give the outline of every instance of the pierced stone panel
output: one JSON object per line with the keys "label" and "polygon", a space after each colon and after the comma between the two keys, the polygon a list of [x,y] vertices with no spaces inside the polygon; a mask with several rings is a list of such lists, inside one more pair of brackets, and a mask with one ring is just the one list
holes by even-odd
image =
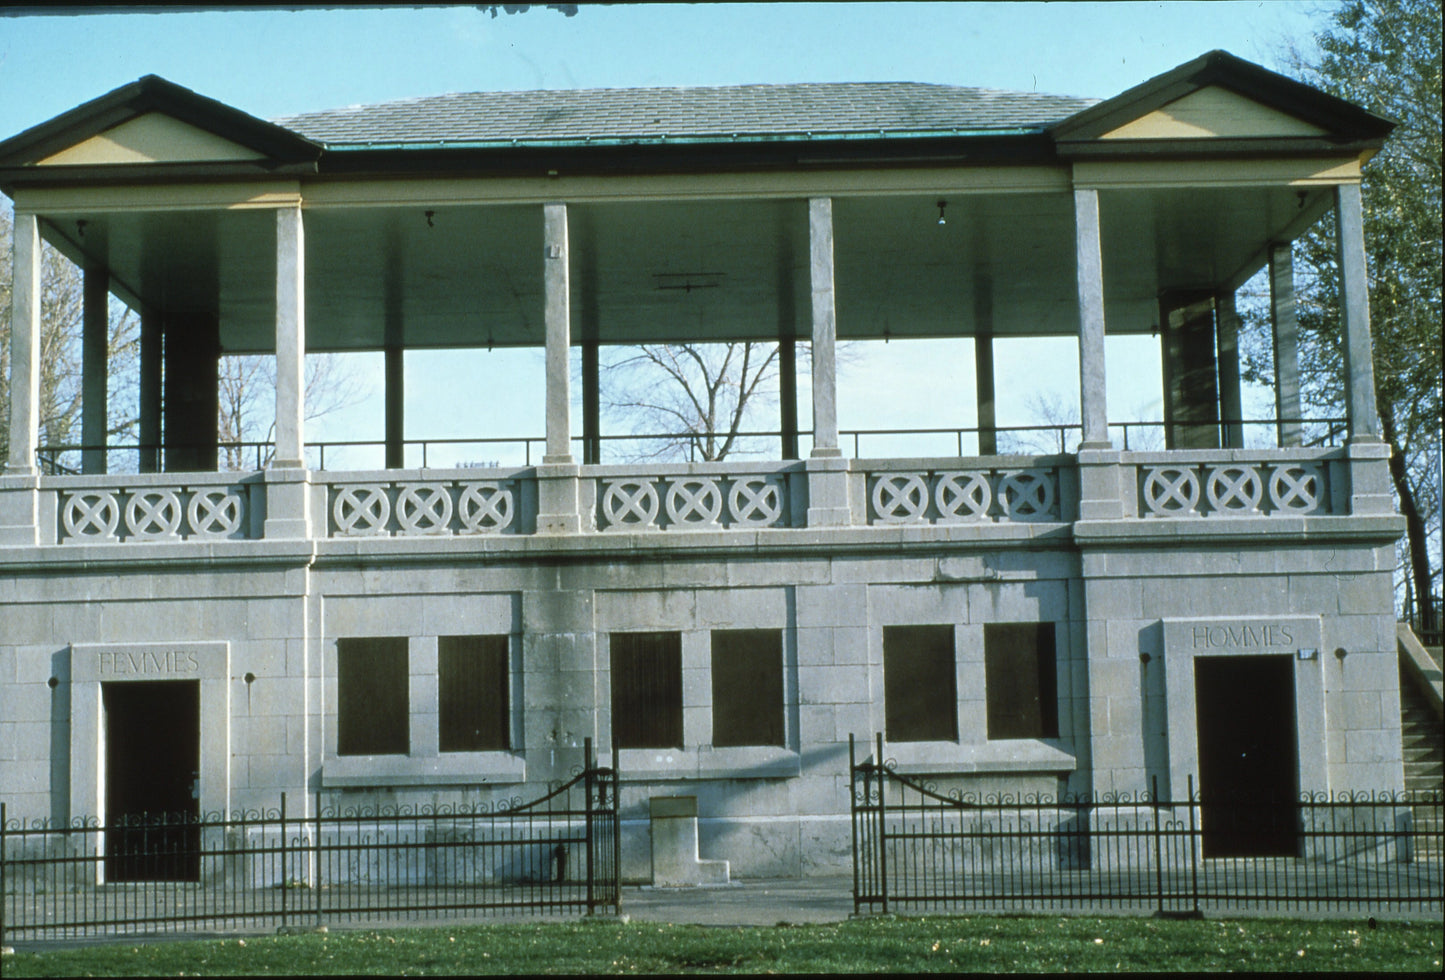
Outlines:
{"label": "pierced stone panel", "polygon": [[1325,466],[1310,462],[1258,463],[1230,461],[1219,463],[1140,466],[1139,478],[1142,512],[1145,516],[1162,518],[1195,517],[1219,518],[1253,516],[1298,515],[1329,512]]}
{"label": "pierced stone panel", "polygon": [[685,474],[676,476],[601,478],[598,485],[599,495],[598,527],[605,531],[646,530],[699,530],[741,527],[757,528],[787,526],[787,497],[785,480],[782,476],[766,474]]}
{"label": "pierced stone panel", "polygon": [[172,488],[162,487],[85,489],[59,492],[60,543],[115,543],[131,541],[180,541],[194,539],[245,538],[247,511],[246,496],[241,487],[212,486],[196,488]]}
{"label": "pierced stone panel", "polygon": [[496,481],[438,481],[331,485],[330,490],[330,536],[449,536],[514,532],[518,506],[516,480]]}
{"label": "pierced stone panel", "polygon": [[1039,468],[1035,469],[869,473],[867,477],[869,492],[869,522],[873,524],[947,524],[990,521],[1022,522],[1060,520],[1056,470]]}

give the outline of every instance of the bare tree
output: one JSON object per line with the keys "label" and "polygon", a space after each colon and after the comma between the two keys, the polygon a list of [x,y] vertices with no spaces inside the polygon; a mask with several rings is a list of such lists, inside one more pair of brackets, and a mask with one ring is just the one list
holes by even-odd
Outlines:
{"label": "bare tree", "polygon": [[[274,454],[276,364],[273,355],[235,355],[222,357],[218,373],[219,396],[218,437],[221,451],[220,464],[226,470],[242,470],[267,464]],[[307,420],[312,420],[355,404],[365,395],[361,383],[345,362],[336,354],[310,354],[305,359],[304,403]]]}
{"label": "bare tree", "polygon": [[626,349],[627,353],[608,364],[602,374],[602,402],[612,415],[629,425],[635,434],[659,437],[646,441],[649,447],[636,453],[636,458],[722,460],[731,454],[746,451],[746,425],[757,410],[776,399],[778,344],[746,341],[714,344],[643,345]]}
{"label": "bare tree", "polygon": [[[41,247],[41,281],[39,401],[39,442],[41,446],[71,446],[78,441],[82,407],[84,294],[82,271],[48,244]],[[107,435],[115,441],[134,441],[138,415],[134,396],[125,397],[136,389],[139,354],[139,321],[133,312],[114,302],[108,317],[107,359],[112,397],[107,400]],[[0,208],[0,409],[9,406],[10,341],[13,277],[12,259],[13,221],[9,206]],[[8,454],[8,414],[0,423],[0,459]],[[65,465],[73,461],[67,454],[64,464],[57,458],[54,465]]]}

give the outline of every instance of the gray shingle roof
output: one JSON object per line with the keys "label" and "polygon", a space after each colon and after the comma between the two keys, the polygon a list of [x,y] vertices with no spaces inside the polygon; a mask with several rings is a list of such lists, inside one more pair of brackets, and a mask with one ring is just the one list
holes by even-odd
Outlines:
{"label": "gray shingle roof", "polygon": [[1093,99],[919,83],[881,82],[465,93],[419,98],[298,115],[274,120],[279,125],[329,146],[453,142],[541,142],[580,140],[729,139],[735,136],[777,137],[790,135],[867,134],[1042,129],[1095,104]]}

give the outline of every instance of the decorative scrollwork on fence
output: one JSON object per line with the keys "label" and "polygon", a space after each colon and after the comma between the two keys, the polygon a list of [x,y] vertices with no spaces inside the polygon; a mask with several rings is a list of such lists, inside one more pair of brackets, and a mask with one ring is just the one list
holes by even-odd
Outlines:
{"label": "decorative scrollwork on fence", "polygon": [[60,543],[90,543],[133,541],[171,541],[244,537],[248,513],[244,491],[239,487],[212,486],[196,488],[109,488],[60,491]]}
{"label": "decorative scrollwork on fence", "polygon": [[513,528],[518,511],[515,481],[452,481],[381,484],[332,485],[330,534],[334,536],[438,536],[501,533]]}
{"label": "decorative scrollwork on fence", "polygon": [[738,475],[687,474],[678,476],[602,478],[599,482],[599,527],[603,530],[675,530],[786,526],[786,494],[783,477],[770,475]]}
{"label": "decorative scrollwork on fence", "polygon": [[868,474],[870,513],[870,524],[944,524],[987,521],[1047,521],[1060,519],[1056,471],[1049,469],[1024,469],[1020,470],[992,470],[919,472],[897,472]]}
{"label": "decorative scrollwork on fence", "polygon": [[1232,461],[1218,464],[1172,464],[1141,467],[1139,484],[1144,514],[1153,517],[1218,517],[1304,515],[1329,511],[1324,466],[1307,462],[1253,463]]}

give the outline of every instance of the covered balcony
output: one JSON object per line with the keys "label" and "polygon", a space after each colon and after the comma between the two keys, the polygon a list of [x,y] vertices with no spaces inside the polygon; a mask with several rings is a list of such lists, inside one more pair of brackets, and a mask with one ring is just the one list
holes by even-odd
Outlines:
{"label": "covered balcony", "polygon": [[[843,541],[881,529],[985,542],[1095,533],[1139,521],[1248,533],[1391,511],[1373,395],[1358,170],[1390,124],[1218,52],[1103,103],[1056,105],[1030,125],[818,141],[810,131],[719,148],[583,139],[542,149],[489,146],[455,161],[445,146],[338,145],[308,132],[308,116],[277,127],[149,79],[0,145],[0,173],[16,202],[8,461],[0,485],[0,544],[23,547],[248,542],[473,539],[479,548],[508,548],[510,539],[586,535],[702,534],[720,545],[823,529]],[[777,349],[776,419],[763,436],[772,451],[740,460],[622,461],[612,447],[635,433],[605,430],[601,391],[609,353],[633,345],[750,343]],[[1343,425],[1308,428],[1300,407],[1290,242],[1332,213],[1337,235],[1350,411]],[[42,445],[37,427],[40,239],[57,247],[86,272],[86,347],[82,445]],[[405,358],[423,351],[473,351],[476,389],[516,404],[499,415],[541,421],[540,431],[450,425],[467,450],[496,464],[458,466],[406,411]],[[1077,375],[1077,421],[1061,419],[1059,452],[1022,452],[1000,415],[995,350],[1024,339],[1051,339]],[[380,430],[354,434],[345,447],[310,437],[303,366],[309,353],[378,356],[386,388]],[[941,415],[918,390],[867,391],[846,385],[837,350],[926,341],[951,360],[940,369],[971,405],[971,418]],[[275,358],[275,437],[239,448],[244,469],[230,472],[217,430],[219,358],[233,354]],[[1261,271],[1267,274],[1277,380],[1271,418],[1249,430],[1241,395],[1236,292]],[[140,313],[137,444],[108,444],[104,310],[111,295]],[[882,397],[903,407],[917,455],[868,455],[886,441],[841,424],[858,403]],[[1160,395],[1161,418],[1128,417],[1116,395],[1133,387]],[[1159,338],[1153,372],[1112,355],[1118,345]],[[533,351],[494,368],[480,352]]]}

